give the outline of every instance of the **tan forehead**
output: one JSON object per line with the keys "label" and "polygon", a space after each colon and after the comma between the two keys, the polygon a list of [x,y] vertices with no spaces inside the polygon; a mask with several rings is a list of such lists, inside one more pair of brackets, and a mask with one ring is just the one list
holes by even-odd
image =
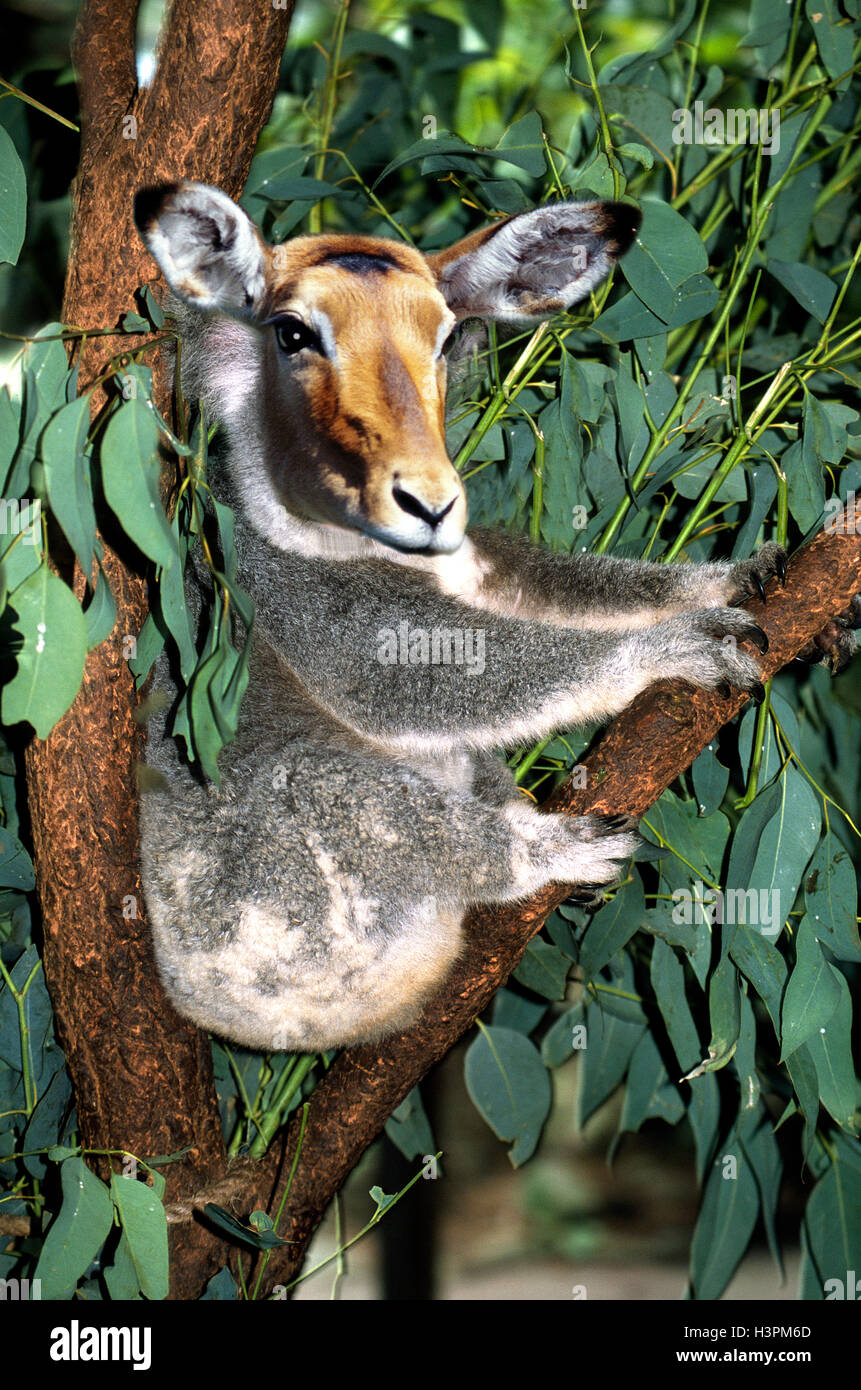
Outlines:
{"label": "tan forehead", "polygon": [[265,318],[294,306],[312,307],[324,312],[337,327],[369,325],[369,320],[380,320],[396,314],[400,327],[410,327],[433,337],[448,312],[428,264],[420,254],[407,246],[380,238],[325,236],[297,239],[271,251],[269,286],[264,313]]}

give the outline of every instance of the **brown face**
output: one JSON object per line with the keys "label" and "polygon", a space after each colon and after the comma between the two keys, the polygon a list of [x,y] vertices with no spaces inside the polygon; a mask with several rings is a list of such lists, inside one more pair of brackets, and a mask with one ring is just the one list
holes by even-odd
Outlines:
{"label": "brown face", "polygon": [[435,285],[431,271],[421,254],[396,243],[374,238],[325,236],[298,239],[268,252],[267,295],[260,316],[263,326],[263,416],[268,422],[265,465],[287,510],[303,518],[353,527],[397,547],[410,550],[453,551],[461,544],[467,519],[464,487],[448,456],[444,436],[445,363],[441,350],[455,319]]}

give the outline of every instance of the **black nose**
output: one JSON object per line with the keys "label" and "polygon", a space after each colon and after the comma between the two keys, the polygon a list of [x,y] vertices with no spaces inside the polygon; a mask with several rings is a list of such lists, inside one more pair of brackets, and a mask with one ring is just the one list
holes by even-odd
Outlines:
{"label": "black nose", "polygon": [[393,495],[400,508],[409,514],[423,520],[430,526],[435,529],[450,511],[455,504],[456,496],[444,507],[436,512],[430,510],[412,494],[396,485],[393,489]]}

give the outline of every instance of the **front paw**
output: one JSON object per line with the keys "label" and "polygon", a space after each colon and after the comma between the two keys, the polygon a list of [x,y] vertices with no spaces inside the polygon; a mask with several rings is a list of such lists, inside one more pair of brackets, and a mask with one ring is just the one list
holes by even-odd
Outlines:
{"label": "front paw", "polygon": [[861,627],[861,595],[855,595],[847,608],[824,626],[798,654],[798,659],[810,664],[824,663],[834,676],[845,669],[858,647],[858,641],[854,629]]}
{"label": "front paw", "polygon": [[776,577],[781,585],[785,585],[787,555],[785,549],[776,543],[767,543],[758,550],[755,556],[734,566],[728,577],[726,595],[726,602],[730,605],[741,603],[748,597],[756,596],[766,603],[766,593],[765,586],[769,579]]}
{"label": "front paw", "polygon": [[713,608],[682,615],[662,625],[660,659],[654,677],[680,678],[692,684],[728,694],[728,687],[738,687],[759,699],[762,695],[762,674],[755,658],[741,648],[740,643],[750,643],[763,653],[769,649],[767,636],[748,614],[736,608]]}
{"label": "front paw", "polygon": [[596,814],[576,816],[565,813],[544,813],[521,804],[506,807],[505,815],[514,833],[512,848],[511,873],[515,893],[524,895],[550,882],[586,886],[590,899],[605,885],[615,882],[622,876],[628,861],[645,842],[638,832],[636,819],[626,815],[611,816]]}

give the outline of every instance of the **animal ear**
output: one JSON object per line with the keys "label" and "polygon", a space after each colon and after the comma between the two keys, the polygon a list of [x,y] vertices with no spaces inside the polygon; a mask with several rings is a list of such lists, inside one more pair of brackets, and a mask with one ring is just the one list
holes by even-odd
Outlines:
{"label": "animal ear", "polygon": [[623,202],[554,203],[507,219],[471,235],[446,250],[427,258],[443,297],[459,319],[473,316],[516,321],[548,317],[585,297],[605,276],[634,240],[642,218],[638,209]]}
{"label": "animal ear", "polygon": [[172,290],[187,302],[202,310],[219,310],[247,315],[261,300],[265,285],[265,248],[252,222],[226,194],[210,186],[188,181],[143,189],[135,197],[134,216],[141,238],[161,269]]}

